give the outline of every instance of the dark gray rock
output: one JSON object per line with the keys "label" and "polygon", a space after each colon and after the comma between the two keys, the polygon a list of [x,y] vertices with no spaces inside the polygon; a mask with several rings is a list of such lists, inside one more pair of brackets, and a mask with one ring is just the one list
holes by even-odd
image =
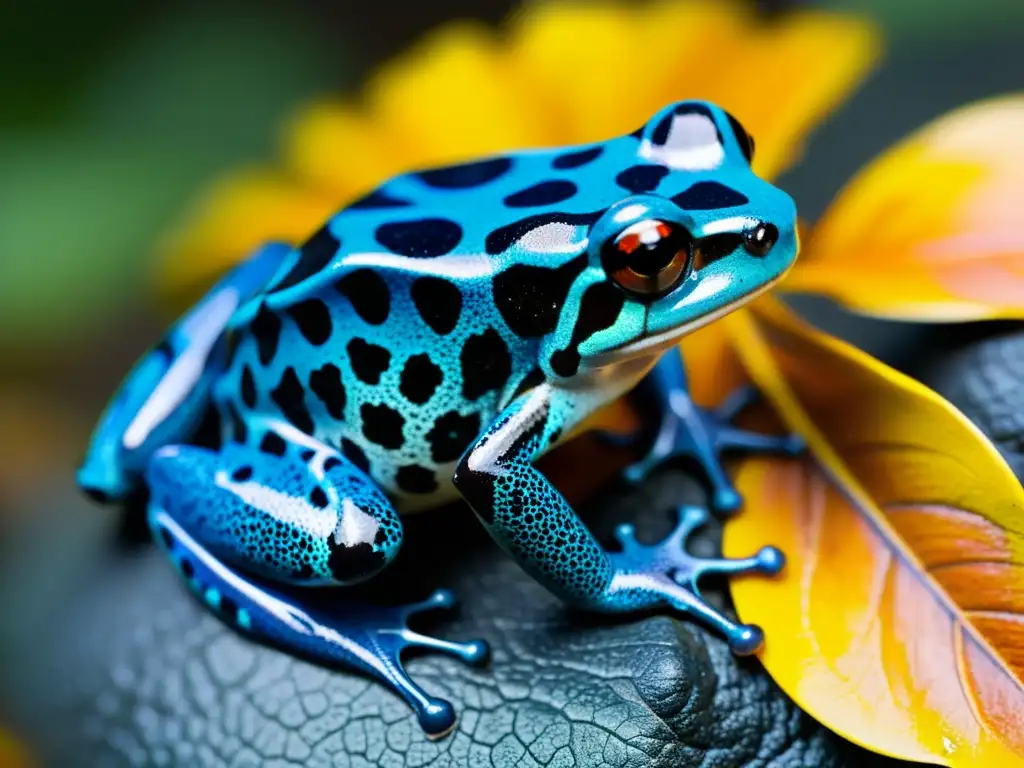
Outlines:
{"label": "dark gray rock", "polygon": [[[475,766],[816,766],[879,766],[896,764],[847,744],[798,709],[752,660],[735,659],[720,641],[694,625],[658,615],[621,620],[569,613],[495,548],[466,509],[458,506],[408,520],[406,550],[366,599],[397,600],[422,597],[436,586],[452,587],[463,601],[460,613],[422,625],[455,638],[487,637],[495,647],[491,665],[481,671],[435,655],[412,659],[409,669],[427,688],[454,701],[462,716],[457,732],[438,743],[426,741],[405,705],[376,682],[315,666],[254,643],[222,625],[187,595],[159,554],[145,544],[109,546],[96,551],[94,575],[77,585],[68,606],[2,660],[7,713],[22,725],[48,763],[61,766]],[[958,350],[922,358],[914,370],[989,433],[1019,474],[1024,472],[1024,333],[995,325],[998,336],[960,340]],[[640,539],[652,540],[667,533],[674,504],[701,501],[702,489],[680,470],[664,470],[636,490],[614,484],[584,513],[604,540],[618,520],[637,520]],[[714,548],[719,531],[711,529],[699,546]]]}
{"label": "dark gray rock", "polygon": [[966,339],[960,340],[953,352],[930,360],[921,366],[920,376],[957,407],[985,432],[1000,450],[1018,477],[1024,477],[1024,330],[1014,325],[1002,323],[979,327]]}
{"label": "dark gray rock", "polygon": [[[438,743],[426,741],[406,706],[376,682],[311,665],[236,635],[189,597],[158,553],[147,546],[96,552],[103,563],[93,578],[82,583],[68,608],[7,661],[19,717],[50,764],[63,766],[148,765],[195,766],[476,766],[813,766],[868,765],[872,759],[819,726],[788,700],[752,660],[736,660],[722,642],[691,625],[658,615],[623,621],[569,613],[493,546],[465,508],[455,507],[409,521],[406,553],[371,598],[421,597],[435,585],[451,586],[463,600],[462,611],[431,626],[454,638],[487,637],[495,649],[490,667],[478,671],[435,655],[411,660],[410,670],[427,688],[454,701],[462,715],[457,733]],[[636,491],[614,486],[589,517],[603,535],[620,519],[638,519],[641,540],[667,533],[673,504],[702,497],[700,488],[679,471],[665,471]]]}

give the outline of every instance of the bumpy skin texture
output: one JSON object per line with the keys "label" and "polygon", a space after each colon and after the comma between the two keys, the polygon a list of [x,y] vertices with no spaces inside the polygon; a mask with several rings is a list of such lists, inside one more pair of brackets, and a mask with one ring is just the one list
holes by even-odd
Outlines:
{"label": "bumpy skin texture", "polygon": [[[655,616],[625,623],[572,614],[498,551],[462,507],[444,511],[466,531],[464,539],[445,538],[432,515],[409,520],[405,553],[424,552],[422,560],[398,558],[383,590],[398,590],[397,599],[422,597],[436,579],[466,596],[460,616],[436,621],[446,635],[463,638],[484,634],[493,641],[493,662],[481,671],[437,655],[412,660],[410,670],[432,692],[460,702],[460,727],[440,743],[425,740],[410,710],[383,686],[363,678],[326,670],[249,641],[228,628],[187,595],[155,549],[104,556],[106,565],[73,601],[73,608],[34,638],[31,648],[6,660],[18,669],[16,689],[8,691],[46,763],[63,766],[510,766],[669,766],[675,767],[891,765],[841,741],[798,710],[751,660],[737,660],[722,642],[694,626]],[[677,471],[658,472],[639,490],[618,489],[586,515],[604,541],[628,511],[637,522],[640,540],[656,541],[672,524],[667,510],[680,499],[699,503],[703,495],[694,482]],[[422,592],[411,590],[408,575],[415,570]]]}

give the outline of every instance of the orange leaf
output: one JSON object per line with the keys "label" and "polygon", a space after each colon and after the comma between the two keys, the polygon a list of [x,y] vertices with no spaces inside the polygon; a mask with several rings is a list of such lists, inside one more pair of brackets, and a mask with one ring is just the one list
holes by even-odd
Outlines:
{"label": "orange leaf", "polygon": [[754,544],[775,543],[789,556],[787,568],[778,579],[743,579],[732,586],[740,618],[763,626],[767,639],[761,660],[778,683],[803,707],[829,727],[864,746],[897,757],[954,766],[1006,766],[1024,762],[1024,489],[995,448],[961,413],[931,390],[838,340],[805,326],[771,298],[724,319],[745,367],[789,426],[807,437],[814,458],[749,460],[742,465],[736,483],[746,499],[746,509],[726,525],[724,545],[727,555],[743,554]]}
{"label": "orange leaf", "polygon": [[867,166],[840,193],[805,242],[804,253],[784,285],[786,290],[823,293],[860,313],[914,320],[953,321],[993,318],[1024,318],[1024,228],[1020,227],[1024,196],[1024,96],[1019,95],[982,102],[949,114],[909,137]]}

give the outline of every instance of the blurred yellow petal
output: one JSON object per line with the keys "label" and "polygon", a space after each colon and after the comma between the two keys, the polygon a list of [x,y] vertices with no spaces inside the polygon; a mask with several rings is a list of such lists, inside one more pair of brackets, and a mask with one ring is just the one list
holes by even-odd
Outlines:
{"label": "blurred yellow petal", "polygon": [[[718,405],[734,390],[749,382],[731,349],[730,338],[723,323],[711,323],[690,334],[683,339],[681,349],[685,360],[691,396],[696,403],[708,409]],[[737,312],[746,312],[744,308]]]}
{"label": "blurred yellow petal", "polygon": [[982,102],[956,111],[927,126],[875,160],[846,186],[805,241],[805,251],[784,286],[788,290],[823,293],[861,313],[912,320],[953,321],[993,318],[1024,318],[1024,229],[1021,225],[1024,202],[1024,96],[1016,95]]}
{"label": "blurred yellow petal", "polygon": [[[826,116],[843,102],[850,91],[858,85],[879,55],[880,43],[877,31],[860,18],[815,12],[805,12],[784,17],[781,21],[750,30],[751,41],[742,48],[742,57],[734,61],[735,73],[729,95],[711,95],[737,116],[758,143],[753,169],[765,178],[774,178],[800,158],[805,138]],[[751,74],[756,72],[756,87],[751,89]]]}
{"label": "blurred yellow petal", "polygon": [[664,0],[654,3],[553,1],[530,3],[498,31],[474,22],[449,22],[382,67],[354,101],[325,100],[302,109],[287,125],[280,176],[265,171],[233,173],[208,189],[167,241],[156,269],[163,296],[178,310],[203,287],[269,237],[303,239],[330,213],[396,173],[512,149],[585,143],[633,131],[663,105],[682,98],[705,98],[719,103],[741,119],[757,140],[755,167],[761,175],[775,176],[797,158],[806,136],[864,75],[878,52],[876,30],[862,19],[835,14],[801,12],[764,20],[747,3],[704,0]]}
{"label": "blurred yellow petal", "polygon": [[312,188],[300,186],[274,172],[261,169],[239,170],[220,179],[195,206],[186,224],[170,234],[164,244],[155,277],[158,291],[178,311],[199,297],[220,274],[246,256],[260,243],[274,239],[292,242],[303,239],[337,208],[337,199]]}
{"label": "blurred yellow petal", "polygon": [[396,150],[396,141],[381,122],[370,119],[369,115],[349,105],[331,101],[325,101],[312,104],[303,109],[289,122],[284,149],[285,166],[293,172],[298,183],[304,183],[334,197],[335,207],[373,188],[383,179],[395,174],[405,162],[405,152]]}
{"label": "blurred yellow petal", "polygon": [[545,143],[554,145],[597,141],[636,130],[655,111],[679,96],[673,94],[687,87],[686,79],[672,82],[681,59],[693,57],[691,69],[702,55],[713,54],[711,38],[725,42],[729,39],[727,27],[742,16],[738,6],[728,3],[713,6],[703,3],[671,3],[632,8],[624,4],[602,4],[571,2],[534,3],[513,25],[508,54],[513,65],[531,85],[531,103],[538,112],[548,117],[549,137]]}
{"label": "blurred yellow petal", "polygon": [[394,152],[404,170],[459,161],[522,146],[534,146],[545,142],[548,134],[540,129],[544,115],[526,107],[531,101],[529,95],[516,87],[515,78],[509,77],[497,36],[483,25],[457,22],[441,28],[428,37],[425,42],[381,69],[368,85],[367,99],[375,124],[385,127],[396,146],[385,148]]}

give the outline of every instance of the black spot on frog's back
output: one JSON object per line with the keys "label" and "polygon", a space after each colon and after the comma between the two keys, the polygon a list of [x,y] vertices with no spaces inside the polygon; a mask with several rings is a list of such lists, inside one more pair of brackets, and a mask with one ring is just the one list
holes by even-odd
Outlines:
{"label": "black spot on frog's back", "polygon": [[428,354],[422,353],[408,357],[402,371],[400,381],[400,391],[405,398],[413,403],[422,405],[431,398],[443,379],[442,369],[433,362]]}
{"label": "black spot on frog's back", "polygon": [[311,236],[300,248],[298,259],[292,268],[273,288],[271,292],[278,292],[297,284],[320,272],[330,263],[337,253],[341,245],[340,241],[331,231],[328,223]]}
{"label": "black spot on frog's back", "polygon": [[560,155],[553,160],[552,167],[558,170],[565,170],[578,168],[588,164],[598,158],[603,153],[603,146],[599,145],[590,148],[574,151]]}
{"label": "black spot on frog's back", "polygon": [[268,431],[262,436],[259,448],[260,451],[267,454],[277,456],[284,456],[287,450],[287,445],[283,438],[274,432]]}
{"label": "black spot on frog's back", "polygon": [[270,364],[276,355],[279,343],[282,324],[280,318],[273,312],[267,308],[265,304],[261,304],[250,326],[250,330],[257,343],[258,356],[261,363],[265,366]]}
{"label": "black spot on frog's back", "polygon": [[501,391],[511,375],[511,357],[507,346],[499,333],[491,327],[482,333],[471,336],[466,340],[460,355],[461,370],[463,382],[462,393],[467,400],[472,401],[491,391]]}
{"label": "black spot on frog's back", "polygon": [[650,192],[656,189],[661,181],[670,172],[666,167],[659,165],[637,165],[622,171],[616,178],[616,183],[621,187],[635,194]]}
{"label": "black spot on frog's back", "polygon": [[472,413],[464,416],[453,410],[440,416],[436,421],[426,437],[431,446],[431,457],[435,463],[441,464],[457,460],[475,439],[479,434],[481,426],[480,414]]}
{"label": "black spot on frog's back", "polygon": [[449,190],[468,189],[481,186],[494,181],[509,171],[512,165],[511,159],[504,157],[498,157],[435,169],[421,172],[417,175],[420,180],[432,188]]}
{"label": "black spot on frog's back", "polygon": [[391,355],[388,350],[378,345],[369,343],[360,338],[353,338],[346,347],[350,364],[358,379],[365,383],[375,385],[379,383],[381,375],[386,371],[390,364]]}
{"label": "black spot on frog's back", "polygon": [[330,415],[337,420],[343,419],[347,396],[341,377],[341,371],[336,365],[329,363],[311,373],[309,379],[310,389],[323,403]]}
{"label": "black spot on frog's back", "polygon": [[326,304],[322,300],[313,298],[300,302],[288,308],[287,313],[296,323],[302,336],[310,343],[316,346],[321,346],[329,339],[332,332],[332,322],[330,312]]}
{"label": "black spot on frog's back", "polygon": [[250,367],[246,364],[242,369],[240,380],[240,393],[243,403],[250,409],[254,408],[257,400],[257,392],[255,378]]}
{"label": "black spot on frog's back", "polygon": [[271,391],[271,398],[280,409],[283,415],[298,429],[307,434],[312,434],[314,430],[314,424],[305,402],[305,391],[294,368],[289,366],[285,370],[277,387]]}
{"label": "black spot on frog's back", "polygon": [[405,421],[404,417],[394,409],[384,404],[377,405],[365,403],[361,406],[360,413],[363,423],[363,433],[367,439],[387,449],[396,450],[402,447],[404,440],[403,430]]}
{"label": "black spot on frog's back", "polygon": [[560,312],[573,282],[585,269],[587,261],[586,256],[580,256],[559,267],[554,268],[525,265],[513,265],[493,278],[493,294],[495,303],[502,317],[511,330],[522,338],[537,338],[553,331],[556,327]]}
{"label": "black spot on frog's back", "polygon": [[548,205],[565,201],[573,197],[577,191],[577,187],[573,182],[566,180],[551,180],[539,183],[509,195],[503,200],[506,206],[514,208],[522,208]]}
{"label": "black spot on frog's back", "polygon": [[382,325],[389,315],[391,300],[390,291],[384,279],[372,269],[365,268],[356,270],[339,279],[335,284],[335,289],[349,300],[353,308],[362,320],[372,325]]}
{"label": "black spot on frog's back", "polygon": [[370,463],[364,451],[354,442],[348,438],[342,438],[341,445],[341,449],[344,456],[355,466],[363,472],[369,472],[370,468]]}
{"label": "black spot on frog's back", "polygon": [[417,310],[424,321],[434,332],[443,335],[450,333],[458,323],[462,307],[462,296],[460,290],[448,279],[428,276],[416,279],[410,289],[412,298]]}
{"label": "black spot on frog's back", "polygon": [[390,222],[380,225],[375,232],[375,238],[379,244],[392,253],[413,258],[433,258],[452,252],[462,240],[462,228],[454,221],[444,218],[425,218],[409,221]]}
{"label": "black spot on frog's back", "polygon": [[671,199],[683,210],[710,210],[740,206],[749,203],[749,199],[740,192],[717,182],[711,181],[702,181],[693,185],[683,192],[676,195]]}

